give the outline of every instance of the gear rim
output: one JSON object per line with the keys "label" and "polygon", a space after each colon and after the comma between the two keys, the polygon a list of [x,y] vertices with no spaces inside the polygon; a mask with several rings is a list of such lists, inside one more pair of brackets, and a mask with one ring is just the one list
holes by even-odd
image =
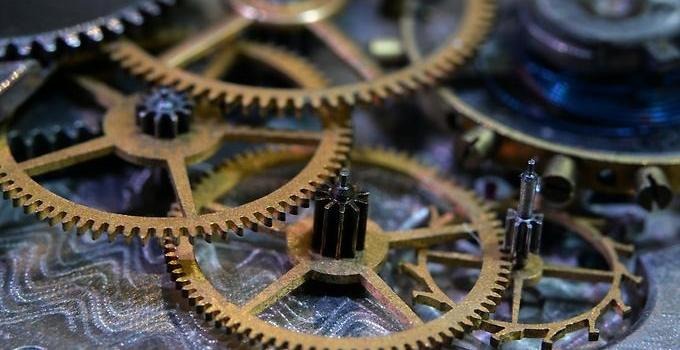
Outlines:
{"label": "gear rim", "polygon": [[[193,247],[183,237],[179,240],[165,239],[166,262],[177,287],[195,308],[198,313],[202,314],[218,328],[223,327],[230,333],[235,333],[255,343],[280,348],[313,349],[409,349],[441,345],[477,326],[486,314],[492,310],[505,285],[509,271],[509,264],[500,253],[500,242],[502,231],[488,205],[482,204],[472,192],[462,189],[453,183],[438,177],[435,170],[424,166],[408,156],[384,149],[363,149],[352,152],[353,161],[404,173],[421,182],[426,189],[442,195],[453,203],[464,207],[467,215],[479,232],[482,252],[486,260],[479,279],[468,293],[466,299],[452,309],[461,313],[449,311],[438,319],[386,336],[343,339],[304,334],[279,328],[251,314],[239,312],[239,307],[224,300],[205,277],[194,257]],[[304,152],[265,151],[261,154],[269,154],[261,158],[270,160],[272,164],[260,164],[266,167],[298,161],[305,156]],[[238,173],[244,171],[239,162],[231,162],[223,171],[231,169]],[[213,189],[212,198],[218,192]],[[211,188],[208,183],[204,188]]]}
{"label": "gear rim", "polygon": [[64,28],[13,37],[0,37],[0,59],[4,58],[13,53],[20,58],[35,56],[40,53],[53,54],[58,50],[58,43],[63,43],[66,47],[77,48],[82,45],[83,40],[98,43],[104,39],[104,33],[108,32],[118,35],[123,33],[126,25],[138,26],[143,24],[146,16],[158,16],[164,7],[175,5],[175,0],[140,0],[133,4],[127,5],[111,14],[103,16],[78,24]]}
{"label": "gear rim", "polygon": [[446,44],[420,62],[407,67],[367,81],[318,89],[283,89],[254,87],[198,77],[193,73],[166,65],[159,59],[152,56],[131,41],[121,40],[108,46],[111,58],[132,73],[154,84],[174,86],[195,96],[203,96],[214,102],[218,101],[231,105],[253,106],[280,110],[291,108],[299,110],[306,106],[318,109],[324,107],[337,108],[341,106],[352,106],[359,103],[374,103],[393,95],[402,95],[434,84],[445,77],[470,57],[489,31],[495,14],[495,0],[467,1],[461,27],[445,40]]}
{"label": "gear rim", "polygon": [[[229,209],[229,216],[218,213],[180,217],[144,217],[115,214],[81,205],[56,195],[40,185],[15,161],[7,142],[5,126],[1,132],[0,149],[0,189],[6,198],[12,200],[13,205],[23,207],[25,212],[32,213],[53,225],[61,223],[65,231],[75,227],[78,233],[92,232],[94,239],[106,232],[112,240],[118,233],[127,237],[138,236],[144,240],[154,236],[182,235],[201,236],[209,240],[213,234],[240,233],[246,228],[255,229],[272,225],[274,220],[283,220],[286,213],[295,213],[298,207],[307,205],[316,188],[315,184],[333,177],[341,167],[350,149],[352,131],[345,123],[329,123],[321,132],[314,157],[300,173],[285,185],[268,195],[239,207]],[[116,101],[106,114],[113,117],[105,117],[103,130],[105,134],[112,129],[123,129],[123,135],[136,127],[134,117],[135,97]],[[153,152],[144,151],[140,158],[135,149],[144,149],[145,142],[156,143],[164,147],[175,141],[153,140],[152,136],[143,134],[144,142],[119,149],[115,154],[128,161],[150,165],[162,158]],[[285,56],[299,65],[309,67],[298,74],[317,72],[306,63],[292,55],[264,45],[244,45],[244,52],[249,55],[264,56],[271,52],[278,52],[280,56]],[[75,146],[90,145],[100,152],[109,151],[110,145],[106,145],[105,135]],[[323,85],[325,80],[319,73],[307,76],[294,77],[296,81],[304,81],[311,85]],[[125,123],[112,122],[116,114],[131,117],[122,119]],[[196,156],[200,159],[204,151],[212,151],[203,145]],[[185,137],[179,137],[176,142],[188,142]],[[274,62],[272,66],[277,67],[281,62]],[[85,146],[91,154],[91,148]],[[26,162],[35,161],[37,157]]]}

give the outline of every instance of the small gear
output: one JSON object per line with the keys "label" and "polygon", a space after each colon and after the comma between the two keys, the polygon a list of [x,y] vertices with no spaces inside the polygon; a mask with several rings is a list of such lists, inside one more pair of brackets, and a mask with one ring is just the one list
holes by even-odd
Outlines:
{"label": "small gear", "polygon": [[[189,91],[196,96],[207,96],[209,100],[223,102],[229,105],[255,106],[280,110],[292,108],[299,110],[306,106],[317,108],[326,107],[352,106],[360,102],[371,103],[393,95],[403,95],[424,86],[428,86],[445,77],[471,55],[489,29],[494,15],[495,1],[489,0],[467,1],[459,30],[450,35],[438,50],[420,62],[384,75],[379,65],[363,53],[360,47],[329,20],[344,7],[346,0],[321,1],[315,0],[300,0],[283,4],[268,1],[246,0],[230,0],[230,4],[236,14],[227,18],[194,37],[189,38],[158,57],[153,56],[129,40],[121,40],[109,46],[111,57],[133,73],[151,82],[176,87],[181,90]],[[301,89],[258,87],[238,84],[202,77],[181,68],[201,57],[218,45],[236,37],[248,28],[257,24],[276,26],[301,26],[312,32],[366,81],[315,89]]]}
{"label": "small gear", "polygon": [[141,97],[141,101],[137,106],[136,114],[137,124],[144,133],[160,138],[174,138],[181,134],[189,131],[189,126],[195,104],[187,94],[168,87],[156,87],[148,93]]}
{"label": "small gear", "polygon": [[[274,220],[283,220],[286,213],[295,212],[299,206],[306,206],[315,189],[315,185],[335,176],[345,160],[351,144],[351,130],[342,116],[328,117],[321,131],[296,131],[254,128],[230,124],[224,121],[221,114],[212,107],[197,108],[192,126],[186,134],[173,139],[162,139],[143,133],[136,124],[135,110],[139,100],[139,96],[125,96],[105,85],[88,79],[79,79],[80,83],[108,108],[103,120],[102,135],[78,144],[23,161],[17,161],[8,144],[7,131],[0,132],[0,186],[6,197],[12,200],[14,205],[21,206],[29,213],[35,213],[40,219],[47,220],[52,224],[62,224],[66,230],[75,226],[78,232],[92,231],[95,238],[105,232],[112,238],[118,234],[147,238],[158,235],[201,235],[208,239],[214,234],[241,233],[245,228],[256,229],[261,226],[271,226]],[[301,144],[307,147],[315,147],[314,156],[303,170],[285,185],[268,195],[237,207],[221,209],[212,213],[199,213],[196,209],[186,166],[201,161],[214,154],[224,142],[230,140],[283,144]],[[144,166],[161,166],[168,170],[180,207],[181,217],[148,217],[123,215],[99,210],[72,202],[55,194],[35,181],[34,177],[105,156],[114,154],[130,162]],[[269,47],[256,44],[248,45],[241,46],[240,54],[260,56],[275,52],[300,66],[308,65],[303,61],[296,61],[295,56]],[[322,86],[326,80],[319,74],[301,75],[317,72],[309,68],[299,71],[285,71],[293,74],[292,80],[302,82],[307,86]],[[274,62],[272,68],[278,68],[281,62]]]}
{"label": "small gear", "polygon": [[25,2],[14,1],[3,4],[3,10],[0,14],[0,23],[4,23],[0,31],[0,58],[15,57],[40,56],[56,52],[61,44],[71,48],[79,48],[85,40],[93,42],[101,42],[107,33],[122,34],[126,24],[135,25],[141,25],[144,21],[145,16],[154,16],[160,14],[162,7],[174,4],[174,0],[122,0],[110,1],[106,0],[86,1],[79,1],[75,3],[69,3],[67,7],[62,3],[46,0]]}
{"label": "small gear", "polygon": [[[353,258],[337,258],[336,253],[329,257],[316,253],[313,248],[314,224],[305,218],[278,231],[285,234],[292,268],[245,304],[239,305],[228,302],[203,273],[195,257],[193,247],[185,237],[165,240],[166,261],[177,287],[195,308],[217,327],[240,335],[256,343],[278,348],[309,349],[413,349],[439,346],[479,325],[482,319],[493,309],[504,288],[509,272],[509,264],[500,251],[501,228],[490,209],[471,193],[439,177],[434,169],[425,167],[407,156],[390,151],[375,149],[365,149],[352,152],[352,163],[394,171],[413,178],[425,188],[441,197],[452,207],[459,224],[439,221],[434,214],[428,227],[402,231],[384,231],[374,222],[369,219],[367,224],[364,250]],[[315,280],[333,284],[361,283],[368,293],[385,305],[403,323],[404,329],[388,335],[356,338],[328,337],[280,328],[256,316],[260,312],[294,290],[308,280]],[[405,264],[401,267],[418,284],[426,289],[415,292],[413,302],[433,307],[442,313],[440,317],[425,322],[377,273],[391,249],[416,249],[425,260],[432,258],[441,263],[454,266],[466,266],[472,260],[483,266],[480,275],[464,299],[454,303],[445,293],[435,293],[434,280],[425,276],[427,267]],[[197,205],[209,207],[234,187],[243,177],[267,170],[274,166],[302,162],[310,156],[309,150],[285,149],[265,150],[234,160],[219,168],[196,187],[202,201],[196,201]],[[468,238],[472,235],[480,243],[481,255],[429,250],[433,246]],[[264,160],[252,167],[251,159]]]}

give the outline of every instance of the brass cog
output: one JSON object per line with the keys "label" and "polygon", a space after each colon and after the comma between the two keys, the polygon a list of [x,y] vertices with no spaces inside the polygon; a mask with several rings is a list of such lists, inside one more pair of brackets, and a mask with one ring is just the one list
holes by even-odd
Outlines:
{"label": "brass cog", "polygon": [[[453,215],[464,217],[463,222],[455,225],[433,213],[429,227],[403,231],[384,232],[377,224],[369,220],[365,250],[357,258],[343,259],[321,258],[310,253],[311,237],[311,222],[304,219],[280,231],[290,233],[287,237],[289,257],[294,266],[286,273],[242,306],[228,302],[203,273],[194,255],[194,248],[185,236],[177,240],[167,238],[165,247],[167,264],[177,287],[195,308],[217,327],[242,336],[258,344],[280,348],[309,349],[410,349],[439,346],[479,325],[483,318],[493,310],[508,281],[509,264],[500,252],[501,226],[487,204],[482,203],[474,194],[438,176],[436,170],[424,166],[408,156],[385,150],[364,149],[353,151],[352,156],[353,164],[363,164],[402,173],[418,181],[427,190],[440,195],[455,208]],[[361,283],[365,289],[396,315],[407,329],[385,336],[350,338],[336,338],[302,333],[277,327],[256,315],[310,279],[336,284]],[[433,245],[468,238],[476,230],[481,250],[481,257],[457,252],[439,252],[438,263],[466,266],[470,260],[483,259],[483,264],[479,277],[465,298],[461,302],[444,304],[442,300],[451,301],[444,293],[436,293],[431,287],[434,281],[423,274],[421,269],[407,263],[401,267],[425,290],[416,292],[414,301],[436,308],[442,312],[442,317],[425,322],[382,279],[377,272],[391,248],[426,250]],[[197,186],[198,197],[208,206],[222,196],[243,177],[277,165],[299,163],[311,155],[307,149],[266,150],[229,162],[215,172],[216,181],[209,179]],[[262,162],[253,166],[249,159],[258,159]]]}
{"label": "brass cog", "polygon": [[[475,0],[466,2],[464,15],[458,32],[451,35],[445,40],[446,44],[420,62],[394,72],[383,75],[379,66],[363,53],[357,44],[327,19],[344,7],[345,0],[322,1],[304,0],[292,4],[276,5],[266,1],[252,0],[233,0],[229,1],[236,14],[225,19],[201,33],[184,41],[158,57],[154,57],[132,42],[124,40],[111,44],[109,50],[111,57],[133,73],[153,83],[176,86],[179,90],[186,90],[197,96],[205,96],[212,101],[220,101],[230,105],[254,106],[280,110],[290,108],[299,110],[306,106],[317,108],[328,107],[351,106],[360,102],[371,103],[393,95],[402,95],[420,88],[433,85],[450,73],[470,56],[489,30],[495,11],[495,0]],[[181,68],[202,56],[213,48],[236,37],[249,27],[258,23],[270,25],[303,26],[319,38],[366,81],[315,89],[288,89],[248,86],[202,77]]]}
{"label": "brass cog", "polygon": [[[599,339],[599,331],[596,327],[596,323],[605,312],[613,308],[621,314],[627,314],[631,309],[623,301],[621,290],[623,281],[628,280],[636,284],[641,283],[642,278],[632,274],[620,260],[620,254],[629,255],[634,251],[633,246],[619,243],[603,235],[591,220],[571,216],[563,212],[548,212],[545,220],[562,226],[577,234],[595,248],[605,259],[609,266],[609,270],[602,270],[549,264],[536,255],[530,255],[527,265],[523,268],[513,271],[511,279],[512,291],[511,321],[499,320],[492,316],[482,322],[482,329],[492,334],[492,345],[499,346],[504,342],[526,338],[535,338],[542,339],[542,349],[547,350],[551,349],[554,342],[571,332],[588,328],[589,340],[594,341]],[[521,302],[521,294],[524,287],[535,285],[543,277],[558,278],[575,281],[596,282],[606,282],[611,284],[607,293],[598,303],[589,310],[567,319],[545,323],[528,323],[518,320]],[[469,267],[479,267],[481,260],[470,261]],[[440,290],[435,286],[430,286],[439,294]],[[418,266],[423,266],[420,257]]]}
{"label": "brass cog", "polygon": [[[293,131],[245,127],[226,123],[212,107],[202,106],[189,132],[172,139],[159,139],[141,132],[135,124],[135,107],[138,96],[123,96],[106,85],[86,79],[80,79],[80,83],[95,96],[99,103],[108,108],[104,118],[102,135],[81,143],[20,162],[16,161],[9,147],[6,126],[0,133],[0,190],[17,206],[22,206],[27,213],[35,213],[41,220],[47,220],[52,224],[62,224],[66,230],[76,226],[78,232],[92,231],[95,238],[105,232],[112,238],[119,233],[129,237],[136,235],[144,239],[157,235],[201,235],[208,239],[214,234],[241,233],[244,228],[257,229],[260,225],[271,226],[274,220],[283,220],[286,212],[295,212],[299,206],[306,206],[315,189],[315,184],[334,176],[345,160],[351,145],[351,130],[343,116],[332,118],[324,115],[324,128],[319,131]],[[203,160],[214,154],[223,142],[234,141],[291,144],[301,144],[315,147],[314,155],[303,170],[287,183],[268,195],[234,208],[225,208],[218,212],[203,214],[196,211],[186,166]],[[104,156],[114,154],[130,162],[144,166],[163,166],[168,169],[182,213],[181,217],[147,217],[123,215],[99,210],[75,203],[52,193],[35,181],[33,177]],[[308,64],[303,61],[296,61],[295,56],[267,46],[242,43],[240,53],[258,59],[275,52],[302,67]],[[310,87],[323,86],[326,80],[311,67],[297,71],[286,66],[285,73],[292,74],[292,80]],[[270,66],[277,69],[282,62],[272,61]],[[215,72],[214,65],[208,65],[206,72]]]}

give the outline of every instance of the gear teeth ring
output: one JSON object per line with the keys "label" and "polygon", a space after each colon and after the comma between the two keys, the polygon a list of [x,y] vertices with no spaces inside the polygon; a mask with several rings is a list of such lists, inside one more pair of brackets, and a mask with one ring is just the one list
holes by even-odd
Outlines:
{"label": "gear teeth ring", "polygon": [[372,104],[394,95],[404,95],[425,87],[431,86],[447,76],[469,58],[488,33],[494,18],[496,5],[494,0],[477,0],[468,2],[459,32],[448,38],[447,45],[421,61],[403,69],[366,81],[353,84],[314,89],[289,89],[254,87],[205,78],[180,68],[173,67],[148,53],[131,41],[121,40],[108,46],[111,58],[133,74],[155,84],[173,86],[182,91],[189,91],[194,97],[205,97],[209,100],[230,106],[257,107],[264,109],[286,110],[293,109],[298,111],[309,105],[313,109],[349,107],[361,103]]}
{"label": "gear teeth ring", "polygon": [[[331,338],[295,332],[274,326],[254,316],[239,306],[228,302],[210,283],[204,275],[195,259],[193,248],[186,238],[175,239],[166,238],[164,248],[168,270],[178,289],[200,315],[216,327],[256,345],[304,350],[319,349],[414,349],[436,347],[447,344],[454,338],[461,338],[464,333],[477,328],[494,308],[509,282],[510,272],[510,263],[500,250],[503,233],[500,223],[486,205],[471,192],[439,177],[435,169],[427,168],[408,156],[383,149],[363,149],[352,152],[352,162],[386,169],[411,176],[428,190],[441,195],[452,202],[471,222],[460,227],[466,237],[473,229],[477,232],[483,253],[479,260],[483,265],[479,278],[463,302],[455,303],[443,293],[429,296],[430,301],[423,304],[432,305],[438,304],[445,310],[440,318],[385,336],[365,338]],[[231,190],[245,177],[272,167],[303,162],[309,153],[292,152],[285,149],[266,149],[257,153],[239,157],[218,168],[197,185],[197,192],[204,194],[197,197],[197,205],[210,202]],[[429,237],[424,243],[414,243],[407,239],[397,246],[403,248],[413,248],[420,252],[428,252],[427,246],[447,240]],[[401,268],[428,290],[434,290],[435,281],[420,278],[428,274],[416,272],[407,265]],[[249,168],[251,158],[262,160],[257,167]],[[232,177],[229,183],[223,181],[228,173]],[[427,232],[438,232],[434,225]],[[302,264],[298,262],[288,273]],[[427,290],[415,294],[427,295]],[[388,236],[401,233],[387,233]]]}
{"label": "gear teeth ring", "polygon": [[[91,42],[98,43],[105,39],[106,34],[121,35],[124,31],[126,25],[138,26],[143,24],[146,16],[157,16],[162,12],[162,8],[174,5],[175,0],[136,0],[110,14],[103,16],[94,14],[91,20],[64,28],[58,28],[40,33],[30,33],[22,34],[11,37],[0,37],[0,58],[10,58],[41,57],[53,54],[58,51],[60,45],[74,49],[80,48],[84,42]],[[51,14],[43,9],[37,9],[33,11],[38,15]],[[35,22],[41,22],[37,18]]]}
{"label": "gear teeth ring", "polygon": [[[248,229],[255,230],[266,228],[283,219],[286,213],[296,213],[299,207],[307,206],[315,191],[315,185],[335,176],[346,160],[352,144],[352,131],[345,115],[331,118],[334,122],[325,123],[321,131],[311,132],[265,129],[229,125],[219,118],[211,118],[207,115],[196,118],[190,132],[173,140],[160,140],[139,131],[135,121],[135,108],[138,97],[126,97],[101,83],[89,81],[84,87],[93,94],[111,102],[103,122],[103,134],[90,140],[34,158],[22,161],[17,160],[10,146],[6,129],[0,130],[0,190],[14,205],[23,207],[26,213],[31,213],[53,225],[61,225],[66,231],[75,228],[78,233],[91,232],[96,238],[105,232],[112,240],[119,234],[129,238],[137,236],[144,240],[154,237],[169,236],[200,236],[210,241],[212,234],[224,235],[229,232],[239,234]],[[315,149],[313,158],[293,179],[267,196],[233,208],[225,208],[207,213],[197,213],[192,209],[193,193],[186,171],[186,164],[202,160],[220,147],[225,138],[244,139],[269,143],[303,143],[298,147]],[[72,202],[55,194],[31,178],[79,163],[104,156],[113,152],[143,166],[165,165],[174,174],[173,181],[178,197],[187,207],[180,206],[183,217],[152,217],[123,215],[100,210]],[[278,49],[258,44],[242,43],[245,55],[265,55]],[[301,75],[287,70],[287,74],[297,74],[291,79],[312,86],[323,84],[322,74]],[[301,66],[306,63],[283,51],[279,55]],[[313,66],[301,72],[314,72]]]}

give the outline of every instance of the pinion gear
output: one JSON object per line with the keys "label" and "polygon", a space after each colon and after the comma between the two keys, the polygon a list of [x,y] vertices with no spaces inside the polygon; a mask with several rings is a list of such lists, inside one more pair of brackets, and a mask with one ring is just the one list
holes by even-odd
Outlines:
{"label": "pinion gear", "polygon": [[[351,131],[344,116],[336,116],[326,123],[320,132],[294,131],[252,128],[227,124],[218,113],[212,113],[210,108],[198,110],[191,130],[181,137],[173,139],[159,139],[143,133],[136,127],[135,116],[136,96],[125,96],[105,85],[81,78],[80,83],[109,108],[103,120],[103,134],[88,141],[23,161],[17,161],[8,144],[6,130],[0,131],[0,190],[16,205],[52,224],[62,224],[66,230],[75,226],[79,233],[91,230],[95,237],[105,232],[112,238],[119,233],[128,236],[137,235],[144,239],[157,235],[201,235],[208,239],[214,234],[230,232],[241,233],[245,228],[256,229],[261,225],[271,226],[275,220],[283,220],[286,213],[296,212],[299,206],[306,206],[314,193],[316,184],[335,176],[351,147]],[[205,159],[215,153],[222,143],[230,140],[283,144],[299,144],[316,149],[313,156],[305,168],[286,184],[270,194],[246,204],[209,213],[197,213],[188,176],[186,166]],[[138,217],[106,212],[75,203],[58,196],[36,182],[33,177],[104,156],[114,154],[128,161],[144,166],[165,166],[169,172],[181,210],[181,217]],[[286,71],[297,75],[290,77],[308,86],[322,86],[325,80],[320,74],[301,75],[293,71]],[[255,44],[241,46],[241,54],[265,55],[277,49]],[[278,52],[299,65],[306,65],[305,61],[295,61],[295,56]],[[317,72],[309,67],[299,73]],[[280,62],[274,62],[273,68],[279,67]]]}
{"label": "pinion gear", "polygon": [[[501,225],[490,211],[474,194],[438,176],[434,169],[425,167],[407,156],[384,150],[368,149],[355,151],[352,155],[353,162],[398,172],[410,177],[451,204],[458,218],[465,222],[461,224],[433,223],[428,227],[404,231],[383,232],[376,223],[368,221],[365,251],[356,258],[341,259],[321,258],[310,251],[311,245],[312,225],[304,219],[281,230],[287,233],[288,252],[294,266],[276,281],[272,283],[243,305],[229,303],[204,275],[194,256],[193,246],[183,236],[179,240],[165,239],[166,261],[177,287],[195,308],[217,327],[240,335],[259,344],[281,348],[306,349],[412,349],[442,345],[479,325],[483,318],[494,309],[508,281],[509,265],[500,251]],[[404,326],[404,330],[382,336],[355,338],[336,338],[302,333],[278,327],[259,318],[257,314],[310,279],[319,279],[333,284],[362,283],[369,292],[397,316]],[[435,294],[431,285],[435,282],[426,276],[420,267],[404,265],[404,270],[427,290],[417,292],[414,302],[428,305],[442,311],[441,317],[424,322],[410,306],[387,285],[377,273],[390,249],[398,248],[429,252],[429,248],[438,244],[468,238],[471,233],[479,240],[481,256],[437,251],[439,260],[453,265],[464,264],[469,260],[483,260],[482,270],[475,284],[463,300],[457,303],[441,304],[441,299],[448,300],[445,294]],[[250,162],[233,161],[222,167],[197,186],[197,191],[206,195],[196,202],[198,206],[208,206],[235,186],[239,180],[232,181],[226,186],[224,181],[212,179],[241,178],[277,165],[297,163],[309,157],[310,153],[300,149],[278,149],[247,156],[265,161],[252,168]]]}
{"label": "pinion gear", "polygon": [[[237,14],[228,18],[194,37],[188,39],[158,57],[153,56],[129,40],[121,40],[108,46],[111,57],[133,73],[153,83],[175,86],[179,89],[189,91],[196,96],[207,96],[208,100],[224,102],[228,105],[254,106],[275,110],[294,109],[299,110],[306,106],[315,108],[349,106],[359,103],[373,103],[392,95],[403,95],[423,87],[432,85],[449,74],[471,56],[490,28],[495,8],[495,0],[483,0],[467,1],[460,27],[444,41],[445,45],[426,58],[407,67],[387,74],[382,73],[380,67],[361,51],[360,47],[327,19],[343,7],[345,0],[322,1],[304,0],[285,5],[248,0],[231,0],[231,4]],[[273,25],[294,25],[303,26],[318,37],[365,80],[357,83],[314,89],[269,88],[242,85],[199,76],[181,67],[203,56],[210,48],[232,39],[251,26],[258,23]]]}
{"label": "pinion gear", "polygon": [[174,4],[175,0],[91,0],[68,4],[47,0],[26,2],[22,1],[12,1],[3,3],[3,9],[0,13],[0,23],[4,23],[0,31],[0,59],[6,57],[23,57],[50,54],[56,52],[61,44],[71,48],[79,48],[85,40],[93,42],[101,42],[107,33],[118,34],[123,33],[126,24],[135,25],[140,25],[144,22],[145,16],[155,16],[161,13],[162,7]]}

